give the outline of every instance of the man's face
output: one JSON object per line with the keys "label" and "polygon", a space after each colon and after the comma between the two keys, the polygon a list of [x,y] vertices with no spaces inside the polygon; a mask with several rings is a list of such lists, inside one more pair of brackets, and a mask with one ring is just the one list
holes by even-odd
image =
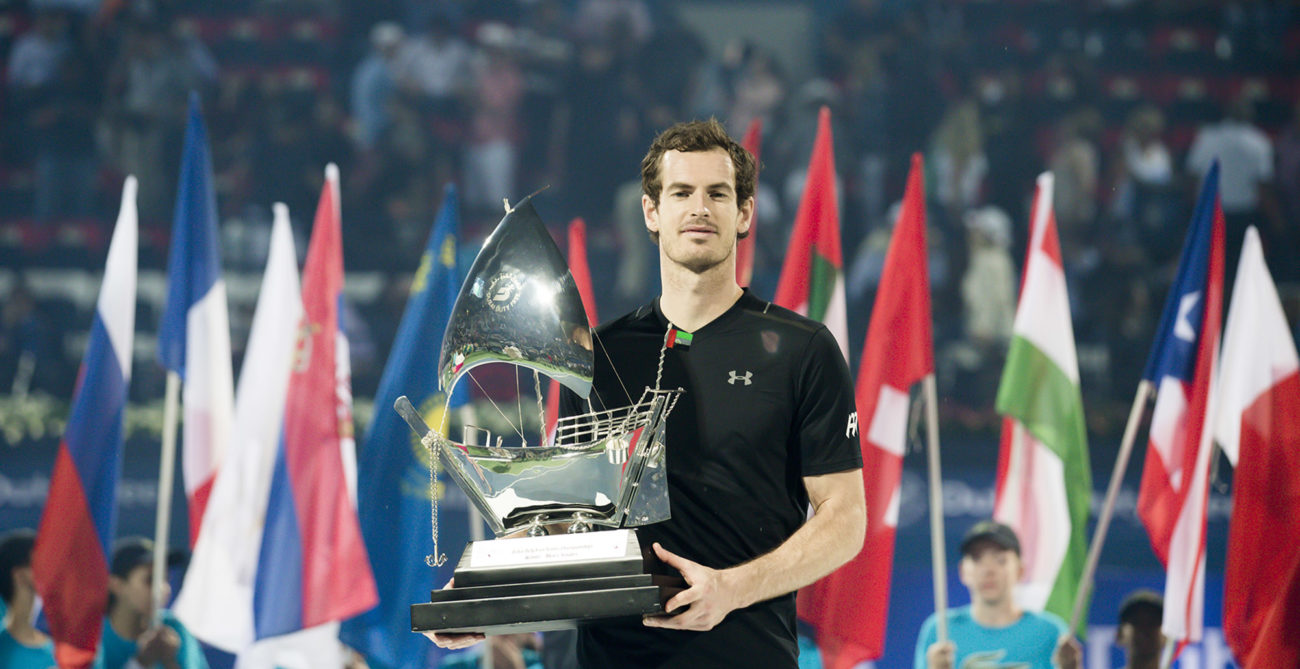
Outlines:
{"label": "man's face", "polygon": [[980,600],[987,604],[1000,604],[1012,598],[1014,587],[1024,573],[1019,554],[990,541],[979,541],[970,547],[961,560],[959,569],[961,582],[970,590],[972,600]]}
{"label": "man's face", "polygon": [[748,231],[752,216],[753,201],[738,202],[735,187],[735,169],[728,152],[719,149],[693,152],[667,151],[661,159],[661,190],[658,205],[645,194],[642,201],[647,229],[658,234],[662,254],[668,261],[698,274],[706,271],[729,259],[734,253],[738,233]]}
{"label": "man's face", "polygon": [[[117,600],[119,606],[124,606],[141,616],[151,617],[153,613],[153,608],[151,592],[152,570],[151,566],[146,564],[134,567],[125,579],[115,576],[110,577],[110,590]],[[169,586],[164,582],[164,600],[169,599]]]}

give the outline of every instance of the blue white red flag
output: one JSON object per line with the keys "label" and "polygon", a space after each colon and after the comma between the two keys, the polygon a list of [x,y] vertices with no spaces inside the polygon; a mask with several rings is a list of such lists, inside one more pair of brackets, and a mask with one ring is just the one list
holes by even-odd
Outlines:
{"label": "blue white red flag", "polygon": [[1206,512],[1208,501],[1208,478],[1212,449],[1213,422],[1209,417],[1216,414],[1218,361],[1222,316],[1224,249],[1224,220],[1218,192],[1219,168],[1217,160],[1207,173],[1197,203],[1175,281],[1171,289],[1144,378],[1153,384],[1157,393],[1138,501],[1138,514],[1146,528],[1154,551],[1167,569],[1163,628],[1166,637],[1182,645],[1200,640],[1203,628]]}
{"label": "blue white red flag", "polygon": [[[376,394],[374,418],[363,440],[358,471],[359,513],[363,535],[373,563],[379,597],[378,606],[342,624],[340,639],[365,656],[371,667],[423,668],[431,645],[421,636],[410,633],[410,605],[422,594],[439,587],[451,578],[452,562],[440,568],[429,568],[424,559],[433,552],[430,509],[429,452],[392,407],[398,396],[406,395],[425,417],[426,423],[447,430],[445,409],[461,406],[469,400],[466,384],[455,389],[450,404],[438,387],[436,345],[441,340],[462,280],[457,268],[458,200],[454,186],[447,185],[441,209],[412,284],[410,296]],[[445,514],[439,526],[441,543],[453,546],[466,544],[472,515],[464,496],[457,487],[440,478],[435,487],[444,511],[455,509],[465,512]]]}
{"label": "blue white red flag", "polygon": [[288,385],[282,434],[275,459],[253,595],[255,635],[259,640],[354,616],[376,605],[377,592],[358,523],[355,502],[356,463],[351,408],[349,349],[339,322],[343,283],[341,221],[337,167],[331,164],[327,169],[303,273],[302,288],[304,315],[299,325]]}
{"label": "blue white red flag", "polygon": [[191,93],[168,265],[168,293],[159,331],[159,356],[164,367],[181,376],[183,401],[182,471],[189,513],[190,547],[196,545],[203,513],[230,438],[233,409],[233,386],[226,288],[221,276],[216,210],[209,144],[197,93]]}
{"label": "blue white red flag", "polygon": [[137,276],[138,219],[136,205],[137,181],[129,175],[124,185],[120,212],[109,248],[105,271],[65,433],[60,443],[32,557],[34,577],[54,642],[59,667],[87,667],[93,662],[99,642],[108,595],[108,563],[116,522],[116,490],[121,470],[124,414],[131,371]]}

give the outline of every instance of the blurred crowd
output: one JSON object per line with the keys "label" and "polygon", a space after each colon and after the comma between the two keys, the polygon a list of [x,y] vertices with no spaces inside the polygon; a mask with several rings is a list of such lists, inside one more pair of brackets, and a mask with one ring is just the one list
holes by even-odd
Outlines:
{"label": "blurred crowd", "polygon": [[[591,231],[591,261],[601,314],[613,316],[653,294],[656,278],[640,215],[638,162],[654,133],[679,119],[717,117],[738,137],[755,121],[763,127],[754,289],[773,294],[822,105],[832,109],[852,346],[862,342],[911,153],[924,153],[939,376],[948,419],[975,430],[997,426],[991,406],[1010,332],[1035,180],[1043,169],[1055,174],[1054,205],[1070,289],[1085,399],[1097,431],[1113,433],[1110,406],[1125,406],[1144,363],[1200,180],[1215,155],[1223,162],[1222,199],[1229,224],[1229,274],[1246,225],[1258,225],[1294,324],[1300,293],[1300,11],[1287,1],[1093,0],[1082,2],[911,0],[737,3],[629,0],[231,0],[32,0],[0,7],[0,53],[6,75],[0,114],[0,252],[11,269],[0,315],[0,386],[69,394],[77,356],[61,343],[68,331],[89,325],[65,316],[23,281],[24,270],[99,264],[124,174],[137,174],[143,239],[164,240],[170,228],[187,93],[199,91],[209,125],[223,238],[234,241],[269,227],[271,202],[287,202],[301,237],[307,232],[327,161],[342,168],[345,264],[350,271],[378,272],[386,287],[355,308],[370,340],[371,371],[359,364],[356,393],[370,395],[446,182],[460,186],[464,241],[472,249],[500,216],[502,203],[548,187],[538,206],[555,229],[581,215]],[[734,26],[711,26],[691,9],[713,4],[737,14],[801,9],[808,18],[811,40],[761,33],[733,39]],[[258,245],[224,247],[229,271],[260,272]],[[41,254],[53,230],[75,230],[87,253]],[[166,243],[156,242],[156,254],[142,249],[142,266],[162,267]]]}

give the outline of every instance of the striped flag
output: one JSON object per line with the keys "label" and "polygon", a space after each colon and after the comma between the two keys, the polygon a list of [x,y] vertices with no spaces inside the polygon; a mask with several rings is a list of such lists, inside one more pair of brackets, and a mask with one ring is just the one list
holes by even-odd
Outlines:
{"label": "striped flag", "polygon": [[1295,622],[1300,616],[1293,580],[1300,569],[1300,552],[1277,547],[1300,545],[1300,479],[1293,474],[1300,470],[1300,361],[1278,294],[1264,260],[1259,234],[1253,226],[1246,233],[1224,333],[1218,414],[1215,423],[1215,437],[1234,466],[1232,512],[1225,575],[1224,630],[1229,645],[1245,667],[1300,666],[1300,642],[1283,642],[1284,634],[1266,635],[1266,630],[1296,629]]}
{"label": "striped flag", "polygon": [[[757,209],[755,204],[748,233],[745,237],[737,241],[737,252],[736,273],[737,283],[741,286],[748,286],[752,279],[755,252],[756,236]],[[762,129],[762,121],[760,117],[756,117],[751,122],[742,140],[742,146],[753,155],[755,164],[755,172],[756,178],[760,165],[759,161]]]}
{"label": "striped flag", "polygon": [[[441,341],[462,280],[457,267],[458,199],[454,186],[446,186],[443,203],[411,287],[411,293],[376,394],[376,413],[362,444],[359,468],[359,518],[373,564],[379,597],[378,606],[343,623],[341,639],[366,657],[370,666],[408,669],[423,668],[431,645],[422,636],[410,633],[410,605],[451,578],[454,563],[437,569],[426,566],[425,557],[433,553],[430,524],[429,453],[392,408],[395,400],[404,394],[423,412],[428,423],[446,431],[444,408],[454,408],[468,402],[468,385],[459,385],[450,403],[438,387],[436,345]],[[478,520],[468,511],[452,520],[444,516],[440,524],[440,540],[452,546],[467,543],[470,523]],[[443,501],[461,494],[443,480],[439,492]]]}
{"label": "striped flag", "polygon": [[121,470],[124,416],[131,370],[136,302],[138,226],[136,178],[128,175],[123,188],[121,208],[109,247],[105,270],[65,433],[60,443],[32,556],[34,579],[55,644],[55,654],[60,668],[90,667],[100,641],[103,615],[107,608],[110,546],[115,534],[117,501],[116,492]]}
{"label": "striped flag", "polygon": [[[570,272],[574,279],[586,314],[589,326],[593,328],[598,324],[598,318],[587,257],[585,221],[580,217],[572,220],[568,228],[568,261]],[[548,440],[552,440],[559,417],[560,383],[553,378],[549,385],[546,409],[547,423],[545,430]]]}
{"label": "striped flag", "polygon": [[287,206],[276,202],[267,263],[259,293],[235,399],[232,438],[226,460],[214,484],[210,499],[215,512],[204,516],[202,529],[173,610],[196,637],[229,653],[239,653],[254,642],[253,588],[272,472],[281,430],[290,368],[302,306],[295,250]]}
{"label": "striped flag", "polygon": [[1180,262],[1178,273],[1169,295],[1144,377],[1157,388],[1137,508],[1154,550],[1167,571],[1164,600],[1163,633],[1181,646],[1201,639],[1203,628],[1206,517],[1213,417],[1217,402],[1216,383],[1222,307],[1224,249],[1224,221],[1218,193],[1219,166],[1216,160],[1204,179]]}
{"label": "striped flag", "polygon": [[845,289],[843,276],[838,204],[830,110],[822,106],[819,115],[819,123],[803,192],[775,296],[774,303],[825,324],[839,343],[842,355],[848,360],[848,339]]}
{"label": "striped flag", "polygon": [[1038,177],[1020,300],[1013,326],[1013,334],[995,405],[1004,418],[997,474],[994,518],[1014,528],[1020,538],[1025,574],[1019,592],[1022,605],[1031,610],[1047,610],[1067,619],[1071,614],[1087,553],[1086,525],[1092,488],[1077,359],[1065,275],[1052,203],[1053,175],[1049,172]]}
{"label": "striped flag", "polygon": [[894,545],[899,510],[901,473],[906,436],[910,387],[934,371],[932,326],[926,251],[922,156],[914,154],[903,203],[889,246],[863,352],[856,390],[857,415],[871,417],[860,433],[867,506],[867,531],[863,548],[856,557],[825,578],[799,592],[799,615],[816,628],[818,645],[827,669],[847,669],[862,661],[880,658],[884,649]]}
{"label": "striped flag", "polygon": [[359,527],[355,503],[355,449],[351,411],[349,349],[339,321],[343,274],[338,168],[328,165],[303,273],[302,288],[304,315],[300,322],[292,358],[282,433],[275,458],[253,596],[255,637],[261,639],[347,618],[373,607],[377,602],[376,588]]}
{"label": "striped flag", "polygon": [[168,293],[159,330],[158,350],[163,367],[181,376],[183,399],[183,437],[182,470],[189,514],[190,544],[193,548],[199,534],[203,513],[230,437],[233,411],[233,387],[226,287],[221,277],[216,212],[209,144],[197,94],[191,92],[168,265]]}

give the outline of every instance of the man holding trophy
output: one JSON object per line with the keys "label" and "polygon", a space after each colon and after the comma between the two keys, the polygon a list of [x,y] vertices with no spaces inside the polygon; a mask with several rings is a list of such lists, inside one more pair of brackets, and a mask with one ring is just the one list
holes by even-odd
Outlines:
{"label": "man holding trophy", "polygon": [[[736,284],[736,240],[747,234],[754,214],[755,160],[714,121],[679,123],[657,136],[641,164],[645,225],[659,248],[662,293],[656,300],[596,330],[594,379],[588,399],[565,389],[562,410],[567,416],[633,404],[631,393],[641,388],[677,387],[684,389],[666,425],[667,485],[672,517],[636,529],[641,544],[651,546],[658,559],[681,574],[687,586],[664,603],[665,615],[598,620],[579,627],[577,654],[582,667],[797,667],[795,591],[830,573],[861,550],[866,520],[857,418],[849,369],[832,334],[821,324],[760,299]],[[458,649],[483,637],[479,635],[429,634],[439,646]]]}

